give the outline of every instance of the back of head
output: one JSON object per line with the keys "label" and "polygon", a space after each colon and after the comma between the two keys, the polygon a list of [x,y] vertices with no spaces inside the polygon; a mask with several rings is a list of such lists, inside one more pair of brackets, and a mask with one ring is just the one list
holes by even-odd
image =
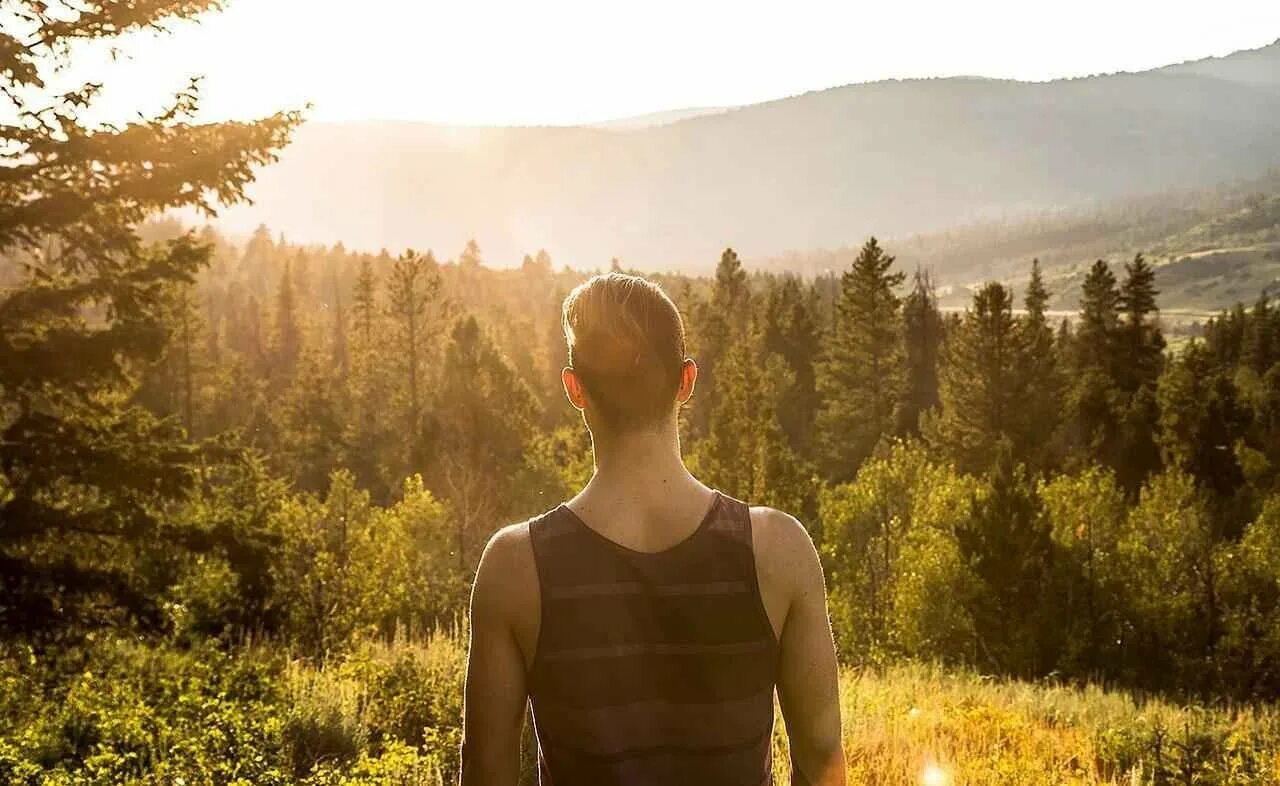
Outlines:
{"label": "back of head", "polygon": [[685,355],[685,338],[682,320],[675,305],[657,284],[637,276],[614,272],[595,276],[575,288],[563,302],[562,322],[569,353],[569,363],[578,376],[600,424],[611,430],[640,429],[661,423],[673,413]]}

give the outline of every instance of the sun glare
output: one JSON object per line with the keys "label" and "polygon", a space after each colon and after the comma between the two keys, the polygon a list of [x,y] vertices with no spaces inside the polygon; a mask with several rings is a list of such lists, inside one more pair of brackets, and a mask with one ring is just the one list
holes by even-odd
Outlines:
{"label": "sun glare", "polygon": [[950,786],[951,782],[950,776],[946,770],[936,764],[931,764],[926,766],[922,772],[920,781],[922,786]]}

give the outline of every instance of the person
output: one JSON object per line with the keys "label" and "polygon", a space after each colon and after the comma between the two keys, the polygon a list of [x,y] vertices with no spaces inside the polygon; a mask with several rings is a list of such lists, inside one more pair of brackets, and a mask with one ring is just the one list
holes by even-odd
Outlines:
{"label": "person", "polygon": [[491,538],[481,558],[472,593],[461,766],[463,786],[515,786],[519,777],[519,752],[526,705],[531,709],[541,783],[559,786],[659,785],[754,786],[771,782],[775,689],[789,740],[793,784],[820,786],[845,783],[835,654],[819,558],[803,525],[783,511],[749,506],[698,481],[681,461],[677,413],[693,393],[699,369],[685,353],[685,335],[679,311],[656,283],[616,272],[592,277],[564,300],[562,321],[570,360],[561,377],[568,399],[584,416],[592,441],[596,471],[577,497],[534,519],[504,528]]}

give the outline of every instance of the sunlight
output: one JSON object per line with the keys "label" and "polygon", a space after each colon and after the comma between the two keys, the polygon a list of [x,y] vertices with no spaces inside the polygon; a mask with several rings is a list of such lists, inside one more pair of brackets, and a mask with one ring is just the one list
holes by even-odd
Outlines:
{"label": "sunlight", "polygon": [[935,764],[930,764],[925,767],[921,775],[921,782],[922,786],[949,786],[951,779],[947,771],[941,767]]}

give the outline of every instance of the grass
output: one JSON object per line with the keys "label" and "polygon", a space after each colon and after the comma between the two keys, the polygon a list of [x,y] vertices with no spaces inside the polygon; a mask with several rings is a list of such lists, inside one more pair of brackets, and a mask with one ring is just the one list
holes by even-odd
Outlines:
{"label": "grass", "polygon": [[1138,702],[1128,694],[1092,686],[1081,687],[991,679],[968,671],[952,671],[929,665],[903,665],[875,672],[843,671],[840,691],[850,783],[883,786],[969,784],[973,786],[1034,784],[1280,784],[1280,718],[1275,709],[1183,707],[1159,701]]}
{"label": "grass", "polygon": [[[0,658],[0,782],[48,786],[56,784],[266,784],[320,786],[434,786],[456,782],[466,636],[458,631],[353,645],[347,653],[317,662],[294,658],[265,641],[224,652],[123,640],[103,641],[49,663],[14,648]],[[1098,687],[994,679],[971,672],[923,664],[907,664],[876,670],[843,669],[840,690],[850,783],[877,786],[1017,786],[1021,784],[1280,785],[1280,710],[1269,706],[1185,706]],[[780,725],[776,738],[778,784],[788,783],[785,734]],[[524,783],[534,783],[531,748],[526,745]]]}

